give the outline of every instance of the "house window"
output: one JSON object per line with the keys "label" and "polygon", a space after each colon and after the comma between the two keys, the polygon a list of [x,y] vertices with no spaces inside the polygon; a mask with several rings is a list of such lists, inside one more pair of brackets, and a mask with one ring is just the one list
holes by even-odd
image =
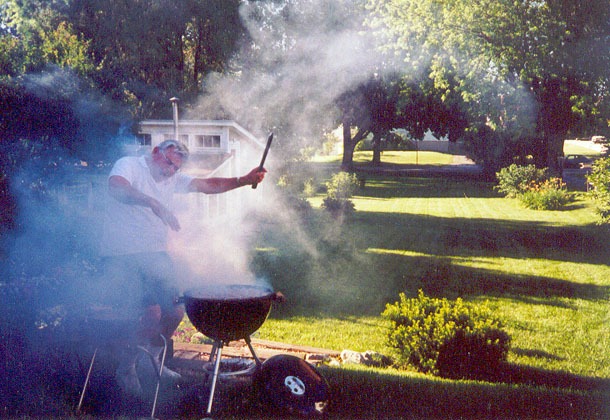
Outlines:
{"label": "house window", "polygon": [[220,148],[221,142],[220,135],[195,135],[195,147],[202,148]]}
{"label": "house window", "polygon": [[137,135],[137,141],[140,146],[150,146],[152,145],[152,141],[151,134],[146,134],[142,133]]}

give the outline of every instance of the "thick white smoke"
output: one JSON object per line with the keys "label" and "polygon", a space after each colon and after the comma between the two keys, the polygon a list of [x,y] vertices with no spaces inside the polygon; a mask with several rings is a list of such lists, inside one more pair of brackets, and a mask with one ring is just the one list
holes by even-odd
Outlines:
{"label": "thick white smoke", "polygon": [[[374,44],[374,38],[364,30],[363,23],[365,16],[350,2],[335,0],[281,2],[281,6],[274,2],[247,2],[242,6],[241,15],[252,41],[245,46],[233,65],[235,72],[223,76],[215,75],[206,79],[204,87],[206,92],[196,110],[200,115],[213,114],[220,108],[231,117],[256,133],[264,133],[269,129],[269,125],[282,127],[282,133],[289,133],[294,138],[320,135],[323,129],[329,130],[337,126],[334,103],[338,96],[365,80],[383,64],[383,59]],[[291,148],[295,149],[303,145],[291,144]]]}

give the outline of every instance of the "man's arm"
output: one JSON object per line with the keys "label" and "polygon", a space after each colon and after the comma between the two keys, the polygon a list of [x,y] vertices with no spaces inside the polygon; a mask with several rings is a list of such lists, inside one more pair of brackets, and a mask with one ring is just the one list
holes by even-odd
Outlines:
{"label": "man's arm", "polygon": [[252,170],[247,174],[243,176],[234,178],[222,178],[218,177],[212,178],[194,178],[189,185],[189,190],[193,192],[197,192],[209,194],[216,194],[226,192],[237,188],[262,182],[265,176],[266,170],[261,170],[257,167]]}
{"label": "man's arm", "polygon": [[109,178],[108,185],[108,190],[110,195],[117,200],[125,204],[136,205],[150,208],[161,220],[173,230],[177,231],[181,228],[176,216],[157,200],[145,194],[133,187],[127,179],[117,175],[114,175]]}

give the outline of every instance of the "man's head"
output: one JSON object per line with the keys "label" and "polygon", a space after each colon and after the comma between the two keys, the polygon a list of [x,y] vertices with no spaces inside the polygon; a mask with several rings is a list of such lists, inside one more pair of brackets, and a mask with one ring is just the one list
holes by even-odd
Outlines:
{"label": "man's head", "polygon": [[170,177],[174,174],[179,171],[183,164],[185,164],[189,156],[189,151],[186,145],[177,141],[177,140],[170,139],[164,141],[154,148],[152,152],[153,160],[160,170],[161,175],[165,177]]}

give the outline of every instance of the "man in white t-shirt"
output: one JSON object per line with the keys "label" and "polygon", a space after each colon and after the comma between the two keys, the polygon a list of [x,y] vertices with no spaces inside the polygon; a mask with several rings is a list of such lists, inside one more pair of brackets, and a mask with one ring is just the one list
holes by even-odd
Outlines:
{"label": "man in white t-shirt", "polygon": [[[105,280],[114,305],[120,307],[123,312],[141,320],[137,335],[138,343],[146,345],[155,356],[160,353],[161,335],[170,338],[184,316],[184,308],[174,303],[177,295],[171,284],[176,275],[172,261],[167,252],[168,228],[178,232],[180,224],[173,211],[173,194],[196,192],[210,194],[222,193],[237,188],[262,182],[265,175],[265,170],[254,169],[244,176],[235,178],[194,178],[179,171],[190,155],[187,147],[175,140],[166,140],[153,149],[150,155],[136,157],[132,156],[120,158],[112,168],[108,180],[108,190],[110,197],[107,204],[100,253],[105,262]],[[142,390],[136,372],[137,352],[126,350],[121,359],[117,374],[119,385],[128,393],[140,395]],[[176,377],[175,373],[166,368],[161,376]]]}

